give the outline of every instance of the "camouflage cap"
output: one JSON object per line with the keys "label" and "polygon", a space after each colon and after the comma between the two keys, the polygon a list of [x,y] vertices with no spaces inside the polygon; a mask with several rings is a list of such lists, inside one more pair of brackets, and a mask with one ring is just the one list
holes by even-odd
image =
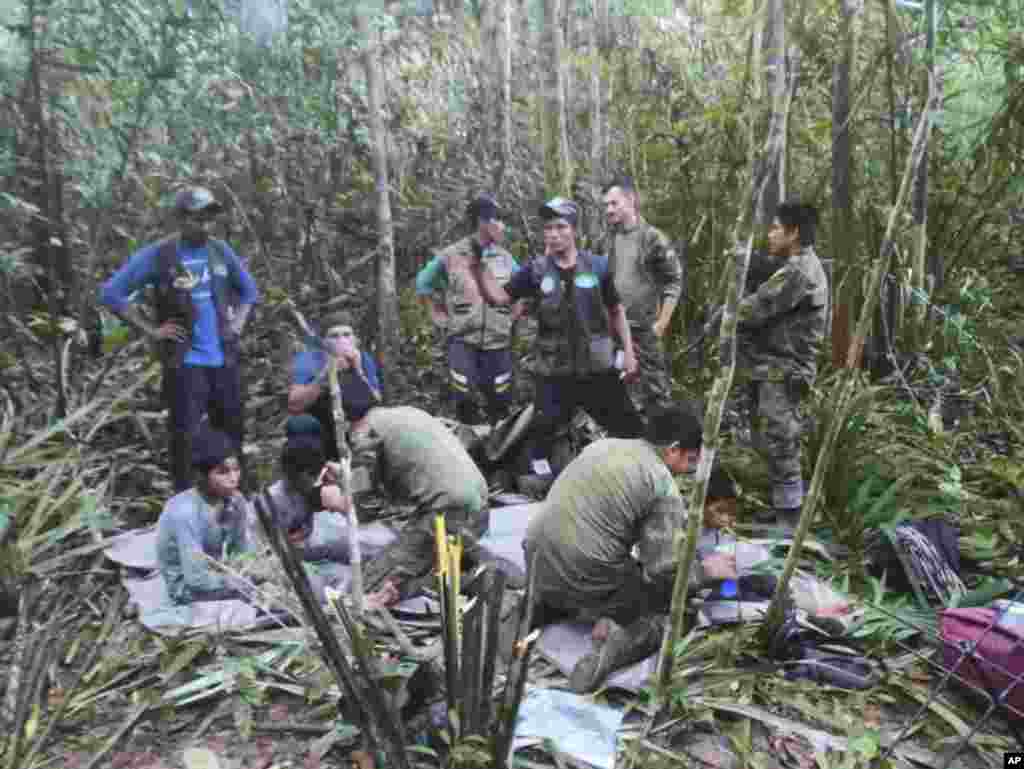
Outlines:
{"label": "camouflage cap", "polygon": [[174,207],[177,212],[194,213],[198,211],[208,211],[212,213],[218,213],[224,210],[224,206],[218,201],[208,189],[201,187],[187,187],[178,191],[175,197]]}
{"label": "camouflage cap", "polygon": [[543,220],[547,220],[559,218],[563,219],[573,226],[577,224],[579,213],[579,207],[575,202],[561,197],[555,197],[540,207],[539,213]]}

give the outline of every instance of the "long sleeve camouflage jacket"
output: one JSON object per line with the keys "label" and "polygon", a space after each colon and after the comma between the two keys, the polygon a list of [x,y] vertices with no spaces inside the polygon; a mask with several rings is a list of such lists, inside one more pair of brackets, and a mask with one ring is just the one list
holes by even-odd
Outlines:
{"label": "long sleeve camouflage jacket", "polygon": [[756,380],[782,381],[793,377],[810,384],[816,375],[818,357],[824,337],[828,307],[828,288],[826,275],[813,247],[808,246],[792,257],[753,292],[742,300],[738,312],[738,355],[740,364]]}
{"label": "long sleeve camouflage jacket", "polygon": [[683,288],[683,269],[679,258],[669,239],[660,231],[641,218],[633,227],[613,227],[605,237],[603,249],[609,260],[609,268],[615,276],[615,286],[621,297],[631,324],[650,326],[657,317],[661,304],[668,300],[679,301]]}

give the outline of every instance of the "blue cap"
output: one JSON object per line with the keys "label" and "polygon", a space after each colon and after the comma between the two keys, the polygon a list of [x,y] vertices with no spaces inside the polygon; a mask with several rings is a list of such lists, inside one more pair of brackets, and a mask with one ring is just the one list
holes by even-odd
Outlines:
{"label": "blue cap", "polygon": [[558,218],[564,219],[570,224],[574,226],[578,223],[579,207],[575,202],[561,197],[555,197],[540,207],[539,213],[543,220],[548,220]]}
{"label": "blue cap", "polygon": [[494,197],[486,193],[482,193],[475,198],[469,205],[467,209],[467,215],[475,218],[478,222],[489,223],[499,220],[498,209],[498,204]]}

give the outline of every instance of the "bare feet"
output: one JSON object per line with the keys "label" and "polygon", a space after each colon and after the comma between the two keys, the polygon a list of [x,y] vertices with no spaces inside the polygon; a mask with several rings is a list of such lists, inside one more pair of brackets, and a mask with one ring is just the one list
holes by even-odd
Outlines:
{"label": "bare feet", "polygon": [[617,625],[614,621],[609,618],[601,618],[594,626],[591,637],[595,644],[601,644],[605,642],[610,634],[614,631]]}
{"label": "bare feet", "polygon": [[384,609],[396,605],[400,600],[399,590],[393,581],[389,579],[384,582],[380,590],[366,595],[365,600],[366,608],[371,609]]}

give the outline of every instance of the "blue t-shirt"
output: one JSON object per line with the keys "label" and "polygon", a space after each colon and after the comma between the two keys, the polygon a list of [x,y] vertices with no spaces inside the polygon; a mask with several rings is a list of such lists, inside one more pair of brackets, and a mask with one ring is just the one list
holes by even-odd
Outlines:
{"label": "blue t-shirt", "polygon": [[[327,363],[327,354],[321,350],[307,350],[296,354],[293,365],[293,384],[305,385],[313,382]],[[363,371],[367,381],[372,389],[378,393],[381,391],[379,370],[373,357],[367,351],[362,351],[361,356]]]}
{"label": "blue t-shirt", "polygon": [[[215,367],[224,365],[224,355],[219,332],[210,271],[207,245],[193,247],[178,241],[177,252],[180,264],[198,279],[191,293],[196,316],[192,332],[192,345],[184,359],[185,365]],[[160,243],[152,243],[135,252],[130,258],[102,287],[100,301],[115,311],[121,311],[129,305],[135,292],[148,286],[155,286],[159,278],[158,268]],[[251,276],[241,265],[239,258],[229,245],[224,242],[223,259],[234,262],[236,269],[228,269],[228,275],[238,275],[236,289],[241,304],[255,304],[259,299],[258,290]]]}

